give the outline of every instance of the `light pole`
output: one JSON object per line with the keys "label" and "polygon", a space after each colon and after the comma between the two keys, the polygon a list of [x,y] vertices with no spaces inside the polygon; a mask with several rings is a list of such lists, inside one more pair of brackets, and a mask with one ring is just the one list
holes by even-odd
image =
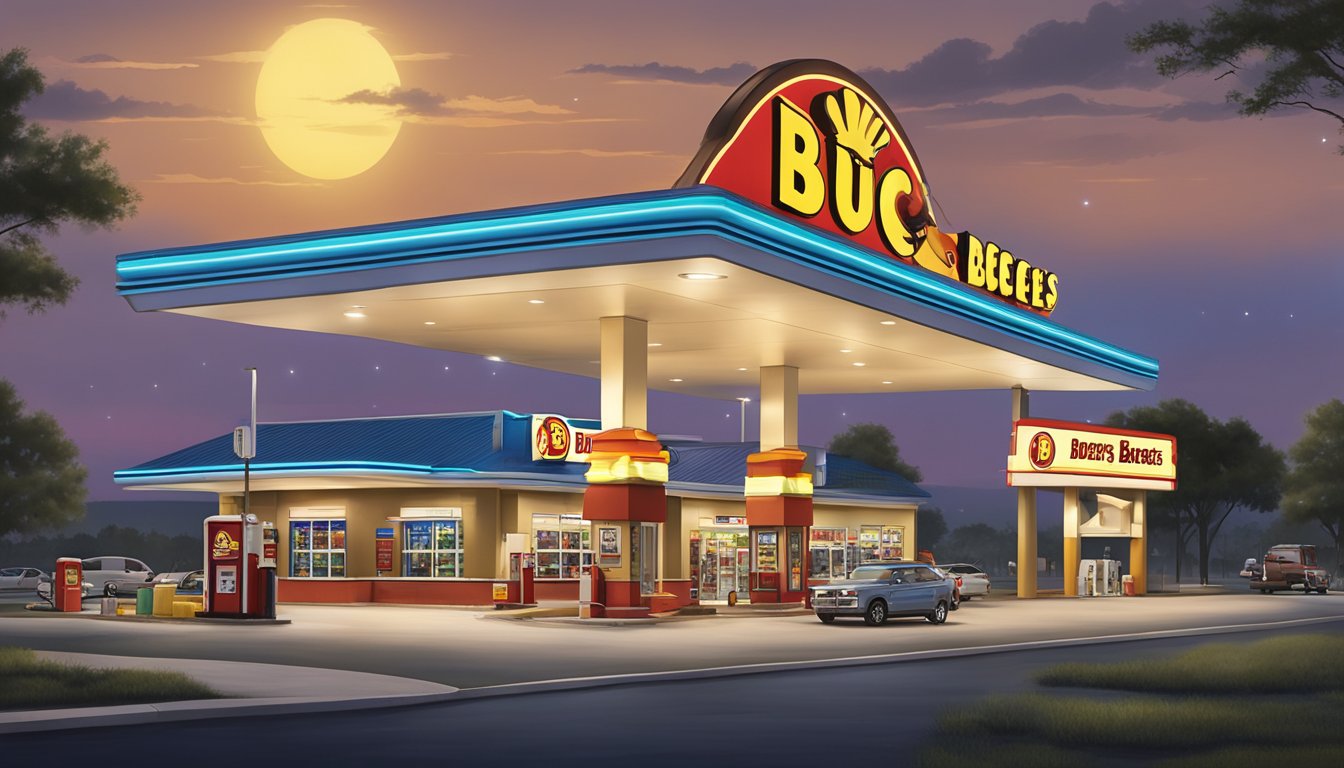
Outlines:
{"label": "light pole", "polygon": [[738,397],[737,399],[740,404],[740,442],[745,443],[745,410],[747,403],[751,402],[751,398],[747,397]]}
{"label": "light pole", "polygon": [[250,415],[250,444],[244,454],[244,503],[240,529],[240,581],[243,592],[240,604],[244,613],[248,612],[248,604],[249,596],[247,580],[248,563],[247,542],[247,529],[250,513],[250,461],[256,454],[257,437],[256,433],[257,391],[257,370],[254,366],[243,369],[250,373],[251,384]]}

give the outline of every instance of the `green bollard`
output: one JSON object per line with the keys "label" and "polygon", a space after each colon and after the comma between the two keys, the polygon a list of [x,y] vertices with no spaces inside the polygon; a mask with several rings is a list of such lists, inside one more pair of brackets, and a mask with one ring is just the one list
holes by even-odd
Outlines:
{"label": "green bollard", "polygon": [[152,615],[153,609],[153,588],[149,587],[139,587],[136,592],[136,607],[135,614],[138,616],[145,616]]}

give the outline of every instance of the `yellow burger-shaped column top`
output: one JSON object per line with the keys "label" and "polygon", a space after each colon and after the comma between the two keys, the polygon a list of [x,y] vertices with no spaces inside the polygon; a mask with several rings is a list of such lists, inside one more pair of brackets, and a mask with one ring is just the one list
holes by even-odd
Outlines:
{"label": "yellow burger-shaped column top", "polygon": [[589,483],[640,483],[663,484],[667,482],[669,455],[655,435],[643,429],[623,427],[605,431],[593,436],[588,470],[584,476]]}
{"label": "yellow burger-shaped column top", "polygon": [[807,454],[799,449],[785,447],[752,454],[747,458],[747,476],[745,480],[745,496],[811,496],[813,492],[812,474],[802,471]]}

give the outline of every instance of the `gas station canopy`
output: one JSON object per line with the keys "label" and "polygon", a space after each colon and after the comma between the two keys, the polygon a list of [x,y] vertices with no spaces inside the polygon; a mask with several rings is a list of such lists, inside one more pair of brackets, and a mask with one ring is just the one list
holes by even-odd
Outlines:
{"label": "gas station canopy", "polygon": [[831,62],[798,59],[766,68],[739,87],[712,120],[699,150],[674,189],[237,242],[126,254],[117,259],[118,290],[139,311],[161,310],[263,326],[353,335],[486,356],[536,368],[599,377],[601,317],[628,317],[648,323],[648,388],[731,399],[757,384],[760,368],[787,366],[797,369],[800,394],[972,389],[1087,390],[1152,389],[1158,374],[1157,361],[1062,327],[1048,319],[1059,298],[1059,277],[992,242],[939,230],[924,174],[904,132],[884,100],[857,75]]}
{"label": "gas station canopy", "polygon": [[756,384],[759,367],[787,364],[799,368],[799,389],[804,394],[972,389],[1105,390],[1153,388],[1157,362],[1079,333],[914,266],[881,256],[838,237],[783,219],[729,192],[703,186],[297,235],[128,254],[117,258],[118,291],[139,311],[161,310],[263,326],[353,335],[486,356],[532,367],[594,377],[598,376],[599,317],[633,315],[649,322],[649,387],[688,394],[727,399]]}

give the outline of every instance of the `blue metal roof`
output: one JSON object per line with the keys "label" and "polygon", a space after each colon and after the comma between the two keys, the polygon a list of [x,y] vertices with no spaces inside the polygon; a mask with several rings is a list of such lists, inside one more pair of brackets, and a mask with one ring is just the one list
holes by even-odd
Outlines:
{"label": "blue metal roof", "polygon": [[[389,474],[448,478],[473,476],[485,484],[509,479],[583,486],[586,464],[531,460],[531,414],[497,412],[259,424],[252,471],[261,476],[323,473],[337,475]],[[666,445],[670,456],[669,483],[692,485],[732,495],[742,494],[747,457],[759,449],[755,443],[716,443],[670,440]],[[228,433],[114,473],[117,483],[130,485],[198,482],[204,476],[237,476],[243,472],[242,462],[233,454],[232,435]],[[815,490],[817,498],[855,496],[913,500],[930,497],[928,493],[898,475],[844,457],[830,456],[827,460],[827,483]],[[598,421],[569,419],[574,427],[599,431]]]}
{"label": "blue metal roof", "polygon": [[[699,186],[328,231],[126,254],[116,257],[117,290],[139,311],[251,301],[541,271],[535,255],[545,251],[545,269],[575,269],[671,258],[659,245],[680,242],[693,253],[704,254],[708,237],[714,256],[913,321],[1125,386],[1152,390],[1158,375],[1157,361],[1062,326],[932,272],[892,259],[822,230],[785,219],[741,197],[713,187]],[[642,243],[638,248],[604,248],[617,243]]]}

